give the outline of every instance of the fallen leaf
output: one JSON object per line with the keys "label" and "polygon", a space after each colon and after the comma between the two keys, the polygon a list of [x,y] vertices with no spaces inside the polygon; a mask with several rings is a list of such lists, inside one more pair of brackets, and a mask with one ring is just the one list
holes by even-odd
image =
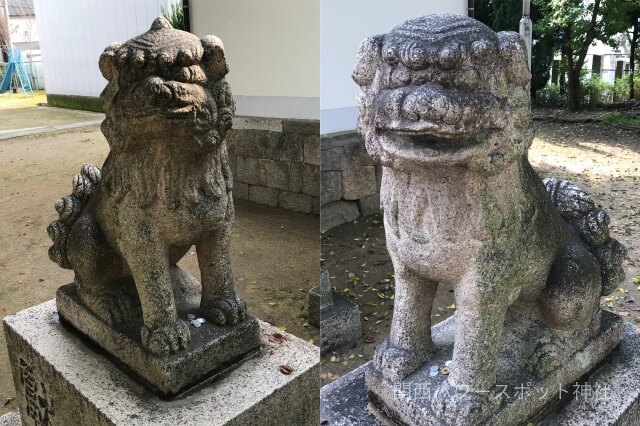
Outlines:
{"label": "fallen leaf", "polygon": [[286,341],[285,336],[277,332],[273,332],[269,337],[268,340],[273,343],[282,343],[285,339]]}
{"label": "fallen leaf", "polygon": [[291,366],[287,365],[280,365],[279,367],[279,371],[283,374],[288,375],[292,373],[293,372],[293,368]]}

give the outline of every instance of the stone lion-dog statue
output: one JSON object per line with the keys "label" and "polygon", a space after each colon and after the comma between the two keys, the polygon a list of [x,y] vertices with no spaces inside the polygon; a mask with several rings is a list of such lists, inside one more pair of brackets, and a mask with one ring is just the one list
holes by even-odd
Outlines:
{"label": "stone lion-dog statue", "polygon": [[100,56],[99,67],[108,84],[101,95],[106,116],[101,128],[110,146],[110,152],[101,170],[93,164],[85,164],[73,181],[73,193],[57,201],[55,207],[60,217],[47,228],[54,245],[49,250],[50,258],[64,268],[74,269],[77,291],[83,303],[101,319],[110,324],[126,321],[139,303],[143,317],[141,336],[143,347],[154,354],[167,355],[185,348],[190,341],[190,331],[185,321],[177,318],[173,287],[177,283],[196,280],[176,265],[192,245],[196,246],[202,286],[200,314],[220,325],[237,323],[245,317],[246,304],[234,291],[229,243],[233,221],[232,180],[224,138],[231,127],[235,106],[229,86],[225,80],[228,68],[221,40],[214,36],[199,38],[189,33],[173,29],[167,20],[161,17],[154,21],[149,31],[122,44],[111,44]]}
{"label": "stone lion-dog statue", "polygon": [[374,367],[390,380],[403,380],[429,359],[435,349],[431,334],[431,309],[439,282],[453,285],[456,303],[453,366],[447,380],[430,401],[434,413],[449,424],[475,424],[484,418],[496,385],[496,368],[501,336],[508,308],[545,323],[557,336],[558,340],[540,348],[538,366],[552,367],[583,346],[599,329],[600,297],[613,291],[625,277],[621,265],[627,250],[608,234],[609,216],[595,205],[590,196],[569,182],[552,179],[541,180],[528,161],[527,152],[532,140],[528,84],[530,80],[525,45],[515,32],[497,32],[470,18],[453,15],[431,15],[405,21],[387,34],[365,38],[359,49],[353,78],[361,89],[358,98],[359,119],[358,130],[363,135],[368,153],[383,166],[381,196],[387,245],[395,273],[395,303],[389,338],[375,349]]}

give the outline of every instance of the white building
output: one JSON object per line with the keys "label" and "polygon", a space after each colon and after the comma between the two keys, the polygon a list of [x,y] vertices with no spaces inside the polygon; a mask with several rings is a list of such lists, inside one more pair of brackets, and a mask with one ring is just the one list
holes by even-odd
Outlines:
{"label": "white building", "polygon": [[223,40],[230,71],[227,78],[232,88],[237,106],[237,114],[247,116],[319,120],[319,75],[320,71],[318,7],[325,0],[190,0],[191,32],[199,36],[215,34]]}
{"label": "white building", "polygon": [[620,43],[618,47],[614,48],[596,40],[595,45],[590,46],[588,52],[585,62],[585,67],[590,70],[595,74],[600,74],[603,80],[613,84],[615,80],[629,73],[630,69],[630,50],[628,41],[624,35],[620,35]]}
{"label": "white building", "polygon": [[473,10],[473,0],[335,0],[320,0],[320,100],[321,134],[327,134],[355,130],[357,118],[355,100],[359,89],[351,79],[351,75],[358,47],[361,41],[371,35],[386,33],[399,23],[407,19],[433,13],[450,13],[468,15]]}
{"label": "white building", "polygon": [[[319,39],[318,0],[189,0],[190,31],[199,36],[210,34],[218,35],[224,42],[230,70],[228,77],[237,103],[237,115],[294,119],[319,119],[319,99]],[[35,0],[36,14],[39,18],[41,40],[49,102],[57,96],[97,98],[107,83],[98,70],[98,58],[108,44],[118,41],[122,42],[148,30],[153,20],[162,14],[162,9],[169,10],[173,0]]]}

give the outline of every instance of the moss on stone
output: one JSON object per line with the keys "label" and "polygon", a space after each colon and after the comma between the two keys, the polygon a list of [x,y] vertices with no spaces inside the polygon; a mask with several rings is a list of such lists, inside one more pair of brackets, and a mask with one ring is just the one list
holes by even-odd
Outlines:
{"label": "moss on stone", "polygon": [[51,94],[47,93],[47,103],[49,106],[56,107],[89,111],[98,112],[104,112],[103,109],[102,101],[99,97],[83,96],[71,95]]}

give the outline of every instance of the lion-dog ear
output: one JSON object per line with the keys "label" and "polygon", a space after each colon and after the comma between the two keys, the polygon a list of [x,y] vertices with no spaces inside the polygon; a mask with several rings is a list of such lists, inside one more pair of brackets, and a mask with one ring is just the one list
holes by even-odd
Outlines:
{"label": "lion-dog ear", "polygon": [[105,79],[109,81],[113,81],[117,73],[116,64],[116,52],[120,47],[122,43],[113,43],[106,47],[103,52],[100,56],[99,61],[99,68],[101,72]]}
{"label": "lion-dog ear", "polygon": [[207,35],[200,40],[204,49],[204,53],[203,60],[207,73],[212,76],[215,80],[221,80],[229,71],[225,56],[224,47],[222,40],[214,35]]}
{"label": "lion-dog ear", "polygon": [[529,83],[531,76],[528,66],[527,50],[524,41],[520,38],[519,34],[511,31],[504,31],[497,33],[499,52],[500,57],[505,76],[510,83],[523,87]]}
{"label": "lion-dog ear", "polygon": [[377,72],[377,69],[381,59],[381,49],[384,38],[384,35],[376,35],[367,38],[361,42],[357,54],[355,68],[352,74],[352,78],[360,87],[371,85]]}

